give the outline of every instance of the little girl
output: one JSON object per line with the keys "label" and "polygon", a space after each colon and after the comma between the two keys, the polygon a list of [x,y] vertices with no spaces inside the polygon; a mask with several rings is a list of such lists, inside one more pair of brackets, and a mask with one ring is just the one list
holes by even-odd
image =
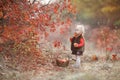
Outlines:
{"label": "little girl", "polygon": [[84,26],[82,25],[77,25],[75,29],[74,35],[71,39],[70,37],[71,44],[71,48],[72,54],[76,56],[76,62],[74,66],[74,67],[78,67],[79,69],[81,62],[80,56],[82,56],[84,51],[85,43],[85,41],[83,37],[84,31]]}

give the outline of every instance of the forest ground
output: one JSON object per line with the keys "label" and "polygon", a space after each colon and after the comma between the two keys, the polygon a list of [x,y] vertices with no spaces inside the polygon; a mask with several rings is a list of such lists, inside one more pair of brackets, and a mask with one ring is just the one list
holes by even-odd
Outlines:
{"label": "forest ground", "polygon": [[82,64],[81,68],[75,69],[77,68],[71,67],[72,63],[67,67],[63,68],[62,67],[58,67],[56,66],[53,70],[49,70],[41,73],[42,74],[38,74],[31,79],[32,80],[119,80],[120,78],[120,62],[118,61],[114,62],[110,61],[104,62],[97,61],[93,62],[82,62]]}
{"label": "forest ground", "polygon": [[71,66],[76,62],[74,60],[70,60],[70,62],[68,66],[66,67],[59,67],[59,66],[48,63],[42,67],[38,70],[36,71],[20,72],[12,69],[10,70],[11,69],[7,70],[9,69],[4,69],[4,66],[3,68],[1,64],[0,67],[0,71],[2,71],[0,75],[0,80],[119,80],[120,78],[120,62],[118,61],[110,61],[112,60],[104,61],[100,60],[96,61],[86,60],[83,58],[86,56],[83,56],[82,59],[82,63],[80,68],[75,68]]}

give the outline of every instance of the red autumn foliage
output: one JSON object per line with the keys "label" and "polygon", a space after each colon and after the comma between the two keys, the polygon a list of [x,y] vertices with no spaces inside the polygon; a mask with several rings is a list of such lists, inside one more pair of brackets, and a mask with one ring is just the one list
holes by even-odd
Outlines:
{"label": "red autumn foliage", "polygon": [[56,42],[55,40],[53,44],[55,45],[53,46],[59,48],[61,46],[61,42],[56,40]]}
{"label": "red autumn foliage", "polygon": [[98,57],[96,55],[92,55],[92,60],[94,61],[98,60]]}
{"label": "red autumn foliage", "polygon": [[0,53],[2,51],[2,47],[0,47]]}
{"label": "red autumn foliage", "polygon": [[117,53],[119,53],[120,47],[119,40],[120,42],[119,31],[120,30],[114,29],[110,29],[110,27],[99,27],[101,28],[97,28],[92,31],[92,36],[89,38],[91,38],[91,42],[92,41],[96,44],[97,48],[102,49],[103,49],[110,52],[113,51]]}
{"label": "red autumn foliage", "polygon": [[117,58],[117,54],[112,54],[112,60],[114,61],[119,60]]}
{"label": "red autumn foliage", "polygon": [[114,49],[112,48],[106,48],[107,49],[105,50],[110,52]]}
{"label": "red autumn foliage", "polygon": [[[5,25],[3,26],[0,22],[0,27],[4,26],[3,27],[5,28],[0,28],[0,30],[4,30],[3,31],[0,35],[0,44],[3,44],[1,45],[0,46],[0,52],[1,50],[4,54],[4,59],[9,62],[13,64],[15,66],[20,68],[20,70],[25,71],[27,70],[38,69],[38,64],[45,64],[45,62],[46,60],[42,57],[41,53],[41,49],[37,48],[36,45],[38,44],[40,40],[40,36],[43,35],[45,36],[45,40],[49,35],[50,34],[48,33],[55,32],[59,24],[60,25],[64,25],[66,24],[68,26],[71,24],[71,18],[70,20],[69,16],[64,16],[64,14],[62,14],[65,10],[73,14],[73,11],[75,11],[75,8],[73,8],[70,1],[66,2],[67,0],[61,1],[58,4],[57,2],[45,5],[44,5],[40,3],[31,3],[26,0],[1,0],[0,3],[0,19],[6,21],[6,23],[2,23]],[[61,46],[61,42],[60,41],[56,41],[52,44],[56,47],[60,47]],[[63,26],[63,28],[66,32],[68,29],[69,28],[65,26]],[[61,34],[63,33],[65,32],[61,32]],[[64,17],[64,21],[63,19]]]}

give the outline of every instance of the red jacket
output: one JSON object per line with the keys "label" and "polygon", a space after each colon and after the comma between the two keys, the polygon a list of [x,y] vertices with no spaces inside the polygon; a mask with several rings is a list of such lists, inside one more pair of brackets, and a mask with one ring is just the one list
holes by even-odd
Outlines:
{"label": "red jacket", "polygon": [[[82,51],[83,52],[84,51],[84,47],[85,43],[84,39],[82,35],[81,35],[77,37],[70,38],[71,44],[71,50],[74,52]],[[78,45],[78,47],[74,47],[74,43],[77,43]]]}

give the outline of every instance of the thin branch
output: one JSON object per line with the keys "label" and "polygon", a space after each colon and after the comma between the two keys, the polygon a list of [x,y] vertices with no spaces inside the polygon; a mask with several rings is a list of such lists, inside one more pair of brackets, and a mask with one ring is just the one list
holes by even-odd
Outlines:
{"label": "thin branch", "polygon": [[1,28],[0,33],[1,35],[4,31],[4,22],[2,17],[1,22],[1,27],[0,30]]}
{"label": "thin branch", "polygon": [[51,1],[52,0],[48,0],[50,1],[45,5],[44,5],[39,8],[42,8],[49,5]]}
{"label": "thin branch", "polygon": [[34,4],[36,1],[37,0],[33,0],[32,4]]}

